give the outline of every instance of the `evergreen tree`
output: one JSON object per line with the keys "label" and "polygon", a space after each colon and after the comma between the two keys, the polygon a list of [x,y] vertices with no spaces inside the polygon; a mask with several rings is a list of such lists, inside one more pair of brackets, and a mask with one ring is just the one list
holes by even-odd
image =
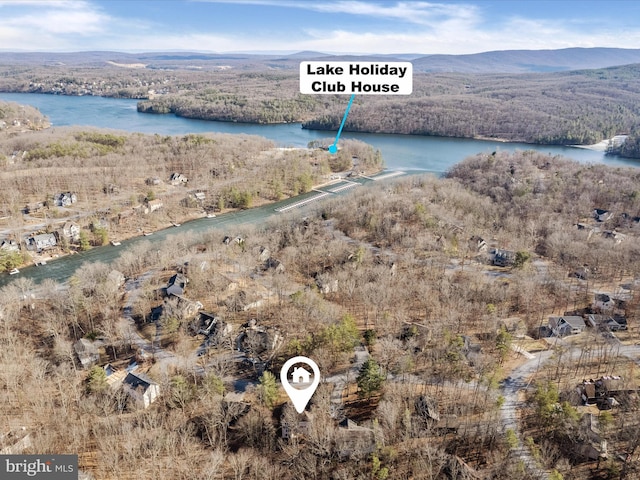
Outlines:
{"label": "evergreen tree", "polygon": [[269,408],[273,408],[277,400],[278,396],[278,391],[275,377],[270,371],[265,371],[259,380],[258,393],[260,399],[265,406]]}
{"label": "evergreen tree", "polygon": [[95,365],[90,370],[87,379],[87,390],[92,393],[96,393],[103,392],[108,387],[107,380],[107,376],[105,370],[99,366]]}
{"label": "evergreen tree", "polygon": [[357,379],[357,383],[359,390],[359,396],[369,398],[380,391],[385,380],[380,367],[374,359],[370,358],[362,365]]}

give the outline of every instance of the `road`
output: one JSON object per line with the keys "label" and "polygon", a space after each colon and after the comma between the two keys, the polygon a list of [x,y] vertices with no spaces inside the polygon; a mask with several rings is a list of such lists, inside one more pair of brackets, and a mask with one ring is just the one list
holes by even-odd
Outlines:
{"label": "road", "polygon": [[502,390],[504,401],[501,407],[501,418],[505,431],[509,429],[516,433],[518,440],[518,446],[512,450],[513,454],[519,459],[523,461],[529,471],[538,478],[545,480],[549,478],[549,472],[539,467],[538,463],[529,450],[524,444],[520,427],[519,412],[524,406],[524,399],[520,397],[528,387],[537,371],[544,363],[550,359],[553,354],[553,349],[537,353],[537,357],[529,360],[512,371],[510,377],[503,383]]}
{"label": "road", "polygon": [[[46,268],[32,266],[20,268],[20,274],[16,276],[0,275],[0,288],[13,281],[14,277],[29,278],[37,284],[48,278],[61,283],[67,281],[83,263],[103,262],[110,265],[125,251],[144,243],[159,244],[171,237],[181,234],[196,235],[217,230],[221,232],[221,240],[223,235],[232,235],[240,226],[255,224],[263,224],[270,219],[280,215],[275,209],[284,207],[318,195],[317,190],[281,201],[254,208],[232,212],[220,215],[214,218],[202,218],[186,222],[177,227],[170,227],[156,232],[151,236],[140,236],[122,241],[120,246],[114,246],[110,245],[93,248],[85,252],[58,258],[47,262]],[[368,185],[376,182],[362,178],[352,179],[362,185]],[[324,198],[330,198],[335,195],[344,195],[355,189],[348,189],[329,195]],[[294,209],[299,213],[310,206],[306,205],[302,210]]]}
{"label": "road", "polygon": [[156,270],[151,270],[134,279],[129,279],[125,284],[125,290],[127,293],[127,299],[123,309],[123,315],[120,326],[122,332],[126,332],[126,336],[131,345],[146,355],[153,356],[156,361],[161,363],[163,372],[170,365],[174,365],[178,363],[178,359],[173,353],[162,348],[158,343],[154,344],[139,333],[136,323],[132,316],[133,306],[140,294],[141,288],[144,283],[156,273]]}
{"label": "road", "polygon": [[368,350],[363,346],[357,346],[354,350],[354,360],[351,366],[346,371],[332,375],[323,379],[324,382],[333,384],[334,388],[331,395],[331,415],[335,418],[341,417],[344,400],[344,391],[348,384],[356,379],[362,366],[370,356]]}
{"label": "road", "polygon": [[[511,429],[516,433],[519,443],[512,453],[523,461],[531,473],[540,479],[549,479],[550,472],[541,468],[523,441],[518,412],[525,407],[524,393],[529,387],[539,369],[554,356],[555,351],[552,349],[536,353],[536,357],[515,368],[502,386],[502,393],[505,400],[501,408],[501,418],[505,429]],[[616,337],[610,340],[618,344],[618,354],[628,358],[640,366],[640,345],[622,345]],[[562,354],[564,359],[575,360],[581,356],[581,350],[577,347],[572,348],[560,338],[554,338],[552,343],[570,349]]]}
{"label": "road", "polygon": [[[156,367],[164,374],[170,372],[171,368],[184,367],[192,368],[196,374],[202,375],[210,368],[225,362],[230,364],[243,362],[247,358],[242,352],[230,351],[216,355],[205,364],[201,361],[204,357],[199,355],[203,350],[202,348],[194,349],[186,358],[177,355],[173,352],[162,347],[156,337],[156,341],[151,341],[141,335],[132,316],[132,309],[141,292],[142,287],[147,280],[158,272],[155,270],[151,270],[134,279],[130,279],[124,284],[127,297],[123,310],[123,316],[120,321],[120,328],[131,345],[140,352],[154,359]],[[223,381],[233,383],[235,391],[244,391],[249,384],[257,384],[257,381],[240,380],[226,376]]]}

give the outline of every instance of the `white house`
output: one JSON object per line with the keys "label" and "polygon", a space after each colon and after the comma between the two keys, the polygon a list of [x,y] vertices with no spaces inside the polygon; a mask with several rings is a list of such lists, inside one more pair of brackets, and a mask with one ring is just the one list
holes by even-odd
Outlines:
{"label": "white house", "polygon": [[14,240],[11,240],[5,239],[0,242],[0,250],[9,251],[19,251],[19,247],[18,243]]}
{"label": "white house", "polygon": [[77,223],[66,221],[59,232],[60,236],[69,240],[75,242],[79,241],[80,237],[80,227]]}
{"label": "white house", "polygon": [[63,192],[54,196],[54,202],[55,206],[67,207],[71,205],[77,201],[77,194],[70,192]]}
{"label": "white house", "polygon": [[188,180],[186,176],[180,173],[176,172],[172,173],[169,180],[170,180],[171,185],[177,185],[184,184],[188,182]]}
{"label": "white house", "polygon": [[594,308],[595,308],[601,311],[607,311],[612,310],[615,306],[615,301],[610,295],[603,293],[596,293],[594,296]]}
{"label": "white house", "polygon": [[150,200],[148,201],[146,206],[145,213],[151,213],[158,210],[163,207],[163,203],[162,200],[158,199],[153,199],[155,200]]}
{"label": "white house", "polygon": [[123,387],[129,396],[135,403],[137,407],[147,408],[156,400],[160,393],[160,389],[159,385],[148,377],[140,373],[129,372],[123,382]]}
{"label": "white house", "polygon": [[627,307],[627,301],[624,295],[619,295],[617,298],[605,293],[596,293],[594,296],[593,308],[604,313],[616,313],[620,315],[624,315]]}

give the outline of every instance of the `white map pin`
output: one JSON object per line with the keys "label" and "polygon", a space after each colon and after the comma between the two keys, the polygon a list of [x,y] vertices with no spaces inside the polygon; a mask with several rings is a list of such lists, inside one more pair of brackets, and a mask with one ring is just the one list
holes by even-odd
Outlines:
{"label": "white map pin", "polygon": [[[297,356],[288,360],[283,366],[280,374],[281,382],[285,390],[292,402],[297,412],[302,414],[318,386],[320,381],[320,371],[316,363],[308,357],[301,356]],[[301,366],[291,369],[295,364],[304,364],[310,367],[313,372],[313,378],[311,381],[311,372]]]}

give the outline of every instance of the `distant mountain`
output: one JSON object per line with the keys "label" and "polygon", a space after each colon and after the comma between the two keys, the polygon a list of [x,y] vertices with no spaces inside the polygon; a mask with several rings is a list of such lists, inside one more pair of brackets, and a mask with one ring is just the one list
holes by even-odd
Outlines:
{"label": "distant mountain", "polygon": [[297,58],[305,59],[331,56],[331,54],[326,54],[321,52],[311,51],[302,51],[286,56],[286,57],[290,59]]}
{"label": "distant mountain", "polygon": [[449,72],[472,73],[508,73],[549,72],[601,68],[624,65],[635,63],[640,63],[640,49],[600,48],[570,48],[557,50],[518,50],[496,51],[466,55],[431,55],[412,60],[415,72]]}
{"label": "distant mountain", "polygon": [[307,58],[303,60],[316,61],[330,61],[353,62],[380,62],[384,61],[389,62],[395,62],[406,61],[406,60],[398,57],[386,55],[333,55],[329,57],[326,56],[318,58]]}
{"label": "distant mountain", "polygon": [[465,55],[426,55],[400,53],[392,55],[331,55],[320,52],[306,51],[289,54],[208,53],[198,52],[160,52],[128,53],[104,51],[60,53],[32,52],[0,52],[0,63],[6,64],[88,66],[103,66],[107,64],[142,64],[148,68],[188,69],[196,66],[200,69],[216,68],[221,65],[248,70],[265,68],[270,69],[293,70],[298,68],[300,61],[309,60],[326,61],[412,61],[415,72],[499,73],[557,72],[562,71],[601,68],[640,63],[640,49],[598,48],[569,48],[558,50],[516,50],[496,51]]}

